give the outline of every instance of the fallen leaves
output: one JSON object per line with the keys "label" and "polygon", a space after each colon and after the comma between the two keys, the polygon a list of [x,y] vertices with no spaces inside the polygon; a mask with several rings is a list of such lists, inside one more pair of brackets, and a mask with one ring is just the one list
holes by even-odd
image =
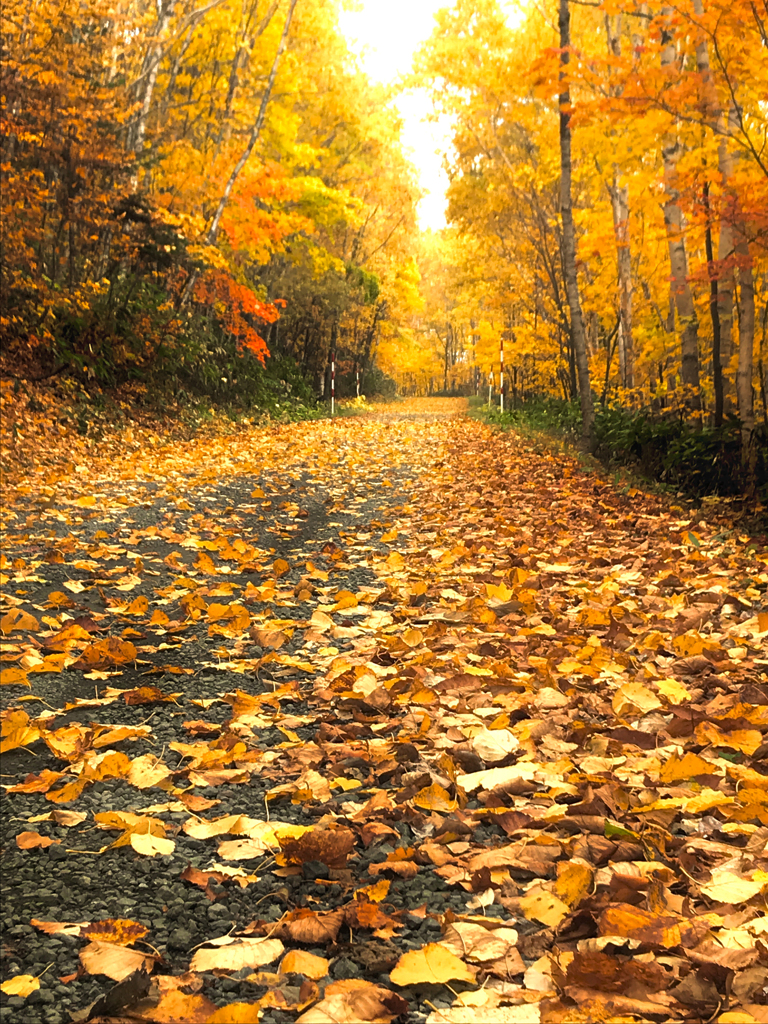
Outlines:
{"label": "fallen leaves", "polygon": [[296,1019],[298,1024],[389,1024],[407,1010],[407,1003],[400,996],[389,990],[359,979],[348,979],[327,985],[323,999]]}
{"label": "fallen leaves", "polygon": [[122,640],[116,637],[111,637],[89,644],[82,652],[78,660],[73,663],[73,669],[90,670],[102,670],[128,664],[136,660],[137,652],[135,645],[131,642]]}
{"label": "fallen leaves", "polygon": [[0,984],[0,991],[9,996],[18,996],[23,999],[27,998],[32,992],[40,988],[39,979],[35,976],[24,974],[20,974]]}
{"label": "fallen leaves", "polygon": [[420,949],[403,954],[390,974],[391,981],[398,986],[425,984],[439,984],[451,981],[474,982],[476,974],[476,970],[469,966],[458,956],[444,945],[436,943],[430,943]]}
{"label": "fallen leaves", "polygon": [[278,960],[286,949],[278,938],[251,938],[235,939],[226,937],[220,940],[214,940],[219,944],[211,948],[205,947],[198,950],[190,962],[190,970],[202,972],[216,970],[236,972],[245,967],[260,967]]}
{"label": "fallen leaves", "polygon": [[[300,506],[275,501],[255,531],[261,503],[224,528],[214,510],[191,515],[193,486],[163,527],[126,526],[125,536],[49,541],[21,567],[6,566],[1,680],[15,700],[2,715],[2,750],[20,763],[5,791],[40,801],[41,812],[20,814],[10,851],[30,865],[66,852],[74,877],[99,849],[94,828],[112,832],[100,858],[128,878],[174,876],[205,911],[232,910],[232,895],[245,898],[251,920],[222,937],[198,911],[194,948],[167,950],[152,919],[57,923],[32,920],[43,933],[82,940],[81,969],[126,984],[153,971],[151,993],[114,1011],[156,1021],[254,1020],[271,1008],[309,1022],[392,1021],[416,1005],[420,985],[452,986],[452,1006],[431,1011],[430,1022],[691,1019],[756,1018],[765,963],[768,701],[761,603],[768,572],[732,535],[727,548],[708,527],[695,525],[699,546],[687,547],[682,515],[647,495],[629,503],[606,484],[468,422],[383,431],[364,425],[290,428],[305,452],[280,451],[297,473],[309,455],[332,502],[355,510],[401,450],[421,479],[374,517],[352,516],[327,540],[278,557]],[[255,995],[216,1010],[194,985],[202,971],[229,978],[242,970]],[[65,807],[99,782],[136,798],[128,810],[75,811]],[[32,603],[22,576],[52,566],[77,575]],[[61,708],[35,702],[38,683],[81,682],[85,688]],[[179,959],[189,978],[174,988],[154,949]],[[248,493],[266,506],[286,484],[281,475]],[[339,958],[351,958],[362,977],[331,982]],[[230,473],[227,452],[218,449],[209,482]],[[268,462],[275,438],[247,435]]]}

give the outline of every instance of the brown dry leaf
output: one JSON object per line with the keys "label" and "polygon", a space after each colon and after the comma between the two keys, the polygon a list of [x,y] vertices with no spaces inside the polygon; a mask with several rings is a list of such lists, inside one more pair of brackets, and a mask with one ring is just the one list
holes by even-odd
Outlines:
{"label": "brown dry leaf", "polygon": [[249,634],[256,643],[263,648],[270,648],[276,650],[280,649],[288,639],[288,635],[283,630],[267,629],[261,629],[254,627],[249,630]]}
{"label": "brown dry leaf", "polygon": [[408,1011],[408,1004],[399,996],[390,990],[360,979],[346,979],[327,986],[322,1000],[298,1018],[295,1024],[388,1024]]}
{"label": "brown dry leaf", "polygon": [[420,984],[442,984],[452,980],[471,982],[475,980],[476,969],[468,966],[456,955],[440,943],[430,943],[420,949],[403,954],[390,974],[391,981],[400,986]]}
{"label": "brown dry leaf", "polygon": [[128,946],[146,937],[149,933],[149,929],[140,923],[125,919],[107,919],[102,921],[92,923],[82,929],[81,934],[86,938],[93,940],[97,939],[106,942],[119,945]]}
{"label": "brown dry leaf", "polygon": [[615,904],[607,908],[601,915],[599,921],[599,933],[603,936],[619,936],[633,939],[658,948],[672,948],[681,944],[683,931],[689,931],[688,921],[669,915],[659,915],[643,908],[625,904]]}
{"label": "brown dry leaf", "polygon": [[455,921],[448,925],[440,944],[457,956],[478,964],[486,965],[499,961],[507,977],[524,973],[525,967],[516,948],[519,933],[512,927],[501,927],[490,930],[481,925],[463,921]]}
{"label": "brown dry leaf", "polygon": [[344,868],[355,843],[355,834],[349,829],[339,827],[325,830],[313,830],[295,839],[289,837],[279,838],[280,846],[287,864],[302,864],[312,861],[318,861],[334,869]]}
{"label": "brown dry leaf", "polygon": [[301,908],[288,912],[276,925],[270,926],[270,933],[286,940],[312,945],[321,945],[335,941],[345,918],[344,908],[340,908],[331,911],[318,913],[306,908]]}
{"label": "brown dry leaf", "polygon": [[235,940],[229,939],[226,945],[219,945],[213,948],[205,947],[197,950],[190,963],[190,970],[201,972],[220,970],[235,972],[245,967],[259,967],[276,961],[284,951],[283,943],[278,938],[244,938]]}
{"label": "brown dry leaf", "polygon": [[163,702],[173,702],[181,695],[180,693],[168,694],[163,693],[159,688],[152,686],[144,686],[122,692],[122,698],[127,705],[138,705]]}
{"label": "brown dry leaf", "polygon": [[91,644],[84,649],[77,661],[72,664],[71,668],[84,671],[99,670],[117,667],[129,664],[135,661],[137,657],[137,651],[135,645],[129,641],[123,640],[116,637],[110,637]]}
{"label": "brown dry leaf", "polygon": [[330,961],[311,953],[301,950],[290,950],[283,958],[279,967],[280,974],[297,973],[314,980],[318,980],[326,976],[330,968]]}
{"label": "brown dry leaf", "polygon": [[45,837],[34,831],[26,831],[17,835],[16,840],[17,846],[21,849],[46,848],[54,844],[62,842],[61,840]]}
{"label": "brown dry leaf", "polygon": [[87,972],[94,975],[101,974],[119,982],[125,979],[136,970],[145,970],[151,973],[155,962],[154,956],[129,949],[125,946],[95,939],[80,951],[80,961]]}

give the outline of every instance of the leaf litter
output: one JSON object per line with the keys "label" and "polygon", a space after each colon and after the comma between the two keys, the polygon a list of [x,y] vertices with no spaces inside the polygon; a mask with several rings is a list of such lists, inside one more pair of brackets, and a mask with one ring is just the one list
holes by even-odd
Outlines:
{"label": "leaf litter", "polygon": [[[37,972],[37,944],[59,934],[81,946],[50,973],[74,1019],[393,1021],[410,1012],[432,1024],[454,1021],[763,1021],[768,1019],[768,742],[768,550],[733,523],[698,518],[667,500],[617,488],[574,462],[457,416],[456,402],[402,403],[367,419],[290,426],[132,450],[123,461],[42,465],[8,490],[2,563],[2,745],[8,824],[5,878],[19,878],[21,903],[7,940],[12,969],[1,990],[12,1007],[45,1003],[51,988]],[[71,925],[34,886],[65,866]],[[116,879],[110,905],[89,888],[102,863]]]}

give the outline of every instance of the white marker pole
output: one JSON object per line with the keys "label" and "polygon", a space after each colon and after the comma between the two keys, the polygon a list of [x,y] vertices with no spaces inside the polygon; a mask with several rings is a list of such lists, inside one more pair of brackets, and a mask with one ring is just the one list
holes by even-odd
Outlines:
{"label": "white marker pole", "polygon": [[494,375],[492,369],[489,374],[489,381],[488,404],[488,408],[490,409],[492,405],[492,395],[494,379]]}
{"label": "white marker pole", "polygon": [[500,338],[500,411],[502,415],[504,412],[504,350],[503,335]]}
{"label": "white marker pole", "polygon": [[359,371],[360,370],[356,369],[356,397],[360,397],[360,382]]}
{"label": "white marker pole", "polygon": [[335,351],[331,351],[331,416],[334,416],[335,402]]}

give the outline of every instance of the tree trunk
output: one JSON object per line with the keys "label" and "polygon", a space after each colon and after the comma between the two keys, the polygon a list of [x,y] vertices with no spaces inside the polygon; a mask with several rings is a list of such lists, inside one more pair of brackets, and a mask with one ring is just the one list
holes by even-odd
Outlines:
{"label": "tree trunk", "polygon": [[285,47],[292,18],[298,0],[290,0],[290,4],[284,25],[283,30],[273,62],[268,81],[261,99],[259,110],[246,147],[231,173],[221,197],[207,236],[208,244],[215,244],[218,233],[221,218],[235,184],[242,170],[250,156],[260,135],[263,125],[267,107],[274,84],[280,60]]}
{"label": "tree trunk", "polygon": [[129,133],[128,146],[133,151],[136,158],[140,156],[143,149],[147,120],[158,75],[163,52],[162,40],[168,26],[174,5],[168,0],[164,0],[159,10],[157,23],[153,34],[154,44],[144,58],[142,69],[143,84],[139,88],[140,104],[138,116]]}
{"label": "tree trunk", "polygon": [[[618,335],[619,374],[622,388],[634,388],[634,346],[632,316],[632,303],[633,293],[629,225],[629,200],[628,185],[623,181],[619,165],[614,162],[612,183],[608,188],[611,200],[617,258],[619,293],[620,324]],[[615,57],[621,57],[621,14],[615,16],[615,21],[607,14],[605,18],[606,33],[609,51]],[[620,96],[621,88],[612,93]]]}
{"label": "tree trunk", "polygon": [[[753,443],[754,423],[754,404],[752,382],[754,350],[755,312],[753,265],[744,218],[733,181],[733,158],[727,148],[728,135],[740,120],[734,92],[734,83],[730,83],[732,99],[727,127],[711,71],[707,41],[703,32],[697,44],[697,65],[701,76],[702,90],[700,105],[704,118],[713,130],[721,132],[721,140],[718,150],[719,167],[722,179],[725,214],[724,220],[726,244],[730,237],[734,255],[739,297],[739,348],[736,384],[736,393],[741,433],[742,468],[747,492],[755,492],[756,454]],[[728,327],[728,341],[730,350],[733,299],[733,277],[731,277],[731,288],[726,302],[730,305]],[[694,9],[697,16],[702,16],[704,12],[702,0],[694,0]],[[723,231],[721,227],[721,245],[723,241]]]}
{"label": "tree trunk", "polygon": [[[667,197],[664,207],[664,218],[669,249],[673,298],[682,330],[681,359],[681,377],[683,386],[690,392],[685,398],[693,408],[700,409],[700,388],[698,342],[698,322],[688,277],[688,265],[682,211],[679,200],[677,164],[682,154],[682,148],[676,133],[671,131],[663,140],[662,147],[665,192]],[[666,27],[662,36],[663,48],[661,58],[661,67],[672,69],[676,61],[676,50],[671,29]],[[673,16],[673,8],[666,6],[663,13],[670,24]]]}
{"label": "tree trunk", "polygon": [[713,333],[712,355],[713,359],[713,381],[715,402],[714,423],[715,428],[722,426],[724,401],[723,378],[721,360],[721,329],[718,298],[719,298],[717,276],[714,264],[709,197],[709,183],[705,181],[703,197],[706,215],[705,238],[705,247],[710,283],[710,310]]}
{"label": "tree trunk", "polygon": [[563,237],[563,266],[570,316],[571,337],[577,371],[582,419],[582,443],[587,451],[594,450],[594,409],[592,397],[586,335],[579,293],[576,262],[576,245],[572,206],[572,168],[570,114],[570,94],[568,80],[568,65],[570,61],[570,17],[569,0],[559,0],[560,66],[559,127],[561,174],[560,202]]}
{"label": "tree trunk", "polygon": [[[221,218],[235,184],[258,140],[262,129],[268,104],[274,84],[281,57],[285,47],[292,18],[298,0],[291,0],[279,43],[273,61],[269,77],[260,104],[247,146],[230,174],[205,239],[207,245],[214,245],[217,239]],[[179,308],[185,306],[191,295],[199,273],[194,270],[187,280],[179,300]]]}

